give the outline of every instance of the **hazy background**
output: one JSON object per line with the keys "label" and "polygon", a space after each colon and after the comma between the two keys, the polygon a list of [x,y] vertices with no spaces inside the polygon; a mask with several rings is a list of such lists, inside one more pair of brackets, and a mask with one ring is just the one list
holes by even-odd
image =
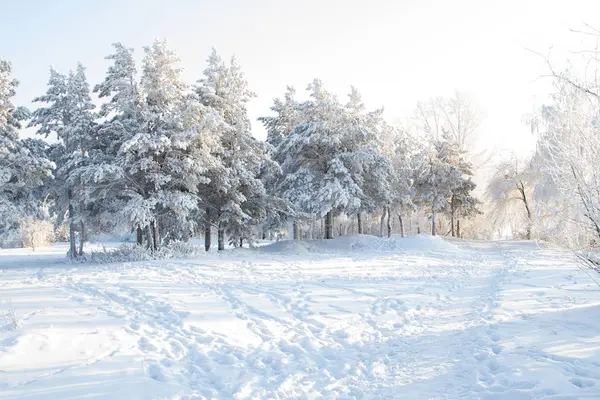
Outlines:
{"label": "hazy background", "polygon": [[[583,28],[583,23],[600,14],[600,1],[576,1],[512,0],[497,2],[477,0],[403,0],[337,1],[333,0],[275,1],[124,0],[52,1],[31,1],[3,3],[3,22],[0,26],[0,56],[12,62],[14,76],[21,81],[15,103],[29,106],[32,98],[44,93],[50,64],[64,73],[80,61],[88,68],[88,78],[92,86],[101,81],[109,63],[103,57],[112,52],[111,43],[118,41],[135,48],[138,59],[142,57],[142,46],[151,44],[155,38],[166,38],[182,59],[185,79],[191,84],[200,77],[211,47],[215,46],[223,57],[237,56],[257,97],[249,106],[251,119],[268,113],[273,97],[281,95],[288,84],[302,91],[315,76],[321,78],[328,88],[343,96],[351,84],[358,87],[369,107],[385,106],[387,118],[393,122],[410,116],[417,101],[440,95],[449,96],[456,89],[470,94],[477,108],[483,115],[481,145],[489,149],[511,148],[521,152],[530,150],[534,142],[521,117],[544,102],[550,81],[535,79],[547,71],[542,59],[524,49],[528,47],[546,54],[552,45],[551,57],[560,66],[581,43],[583,37],[569,32],[569,28]],[[263,139],[266,133],[258,122],[253,122],[254,135]]]}

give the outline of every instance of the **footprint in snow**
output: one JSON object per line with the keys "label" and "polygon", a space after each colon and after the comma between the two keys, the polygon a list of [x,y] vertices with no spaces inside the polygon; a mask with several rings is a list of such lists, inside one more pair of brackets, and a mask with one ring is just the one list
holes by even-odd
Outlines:
{"label": "footprint in snow", "polygon": [[160,382],[166,382],[166,377],[160,365],[156,364],[152,364],[148,367],[147,371],[148,375],[153,379]]}
{"label": "footprint in snow", "polygon": [[596,384],[595,380],[580,378],[581,377],[577,377],[573,378],[570,378],[569,381],[574,385],[582,389],[595,386]]}

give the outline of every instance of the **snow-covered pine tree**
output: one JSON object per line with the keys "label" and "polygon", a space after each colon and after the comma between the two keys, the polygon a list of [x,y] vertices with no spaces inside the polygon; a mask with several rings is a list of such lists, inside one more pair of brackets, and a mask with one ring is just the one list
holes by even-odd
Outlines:
{"label": "snow-covered pine tree", "polygon": [[376,184],[387,185],[385,177],[389,164],[379,151],[376,131],[372,127],[376,125],[370,119],[372,115],[358,115],[362,110],[358,98],[347,107],[339,102],[336,96],[324,89],[320,80],[316,79],[308,86],[310,99],[297,105],[299,112],[302,116],[299,123],[288,136],[283,138],[276,152],[276,159],[281,160],[282,176],[278,184],[278,191],[285,198],[289,200],[301,211],[325,218],[325,238],[333,238],[333,215],[340,212],[357,213],[361,208],[362,204],[385,192],[378,186],[373,186],[370,193],[365,192],[369,183],[374,184],[377,179],[382,180]]}
{"label": "snow-covered pine tree", "polygon": [[[185,126],[187,105],[186,86],[181,79],[177,56],[169,49],[165,41],[156,41],[153,45],[145,48],[140,89],[142,99],[139,130],[120,147],[118,162],[128,183],[128,194],[122,212],[133,228],[144,226],[150,249],[156,250],[161,242],[161,233],[165,239],[177,239],[188,236],[192,231],[193,227],[190,216],[197,208],[198,199],[197,190],[199,183],[205,181],[203,161],[191,158],[188,149],[189,141],[181,136],[188,127]],[[163,230],[159,232],[159,222]]]}
{"label": "snow-covered pine tree", "polygon": [[421,156],[417,144],[412,136],[405,130],[398,127],[394,127],[386,124],[382,130],[382,140],[384,143],[384,154],[389,158],[392,168],[392,173],[390,179],[390,183],[393,198],[392,203],[392,207],[397,213],[401,236],[405,236],[405,218],[415,210],[415,189],[414,185],[415,171],[418,167]]}
{"label": "snow-covered pine tree", "polygon": [[469,217],[480,213],[478,206],[482,203],[471,194],[476,186],[471,178],[473,174],[472,169],[472,165],[466,158],[466,151],[462,148],[460,143],[456,137],[444,132],[441,139],[437,144],[438,157],[449,165],[448,169],[451,187],[451,195],[449,201],[448,214],[451,224],[451,236],[460,236],[460,217]]}
{"label": "snow-covered pine tree", "polygon": [[32,194],[47,178],[51,178],[51,172],[54,166],[43,154],[33,151],[28,147],[26,143],[19,140],[18,135],[21,124],[29,115],[28,110],[13,106],[12,100],[19,82],[11,77],[11,65],[8,61],[0,59],[0,246],[9,239],[18,227],[21,220],[26,214],[31,215],[38,207]]}
{"label": "snow-covered pine tree", "polygon": [[208,60],[208,65],[204,72],[204,77],[197,82],[196,93],[201,104],[219,116],[223,123],[215,126],[211,134],[218,138],[220,145],[219,153],[215,155],[219,160],[219,164],[207,172],[210,181],[200,186],[202,206],[205,210],[204,221],[208,250],[209,246],[211,226],[216,226],[218,235],[218,250],[224,249],[226,233],[233,244],[252,240],[251,226],[264,218],[266,211],[268,199],[260,174],[265,164],[270,162],[265,143],[258,141],[252,136],[250,122],[247,113],[246,105],[254,95],[248,88],[248,84],[236,59],[232,58],[229,67],[222,59],[214,48]]}
{"label": "snow-covered pine tree", "polygon": [[102,104],[98,116],[103,119],[99,126],[94,148],[89,150],[90,157],[93,161],[80,171],[80,177],[85,184],[88,203],[93,209],[94,224],[101,230],[113,230],[119,228],[136,229],[137,243],[142,246],[144,225],[140,224],[136,226],[127,219],[118,217],[131,197],[136,197],[139,191],[140,180],[126,174],[124,168],[124,154],[120,152],[121,146],[140,132],[142,125],[142,100],[137,79],[137,71],[133,56],[133,50],[119,43],[114,43],[114,53],[104,58],[114,62],[109,67],[102,83],[95,86],[93,91],[102,99],[108,98],[108,102]]}
{"label": "snow-covered pine tree", "polygon": [[460,211],[463,215],[468,216],[479,212],[477,208],[479,201],[470,194],[476,188],[470,177],[472,175],[470,163],[465,160],[455,139],[445,132],[440,136],[433,138],[433,143],[429,151],[428,160],[419,171],[416,181],[417,192],[421,203],[429,206],[431,210],[432,235],[436,235],[436,216],[442,213],[447,213],[451,221],[451,233],[455,237],[455,215]]}
{"label": "snow-covered pine tree", "polygon": [[[54,134],[59,143],[51,147],[50,158],[56,163],[57,167],[53,184],[50,191],[53,195],[57,224],[61,224],[66,214],[69,231],[69,257],[74,258],[79,256],[83,249],[83,242],[85,238],[84,225],[84,203],[82,187],[75,171],[85,163],[86,152],[95,136],[92,110],[94,106],[91,102],[84,68],[80,63],[75,71],[70,71],[68,78],[51,68],[47,91],[45,95],[35,98],[34,102],[46,103],[47,107],[40,107],[33,112],[29,126],[38,127],[37,133],[46,137]],[[76,248],[76,231],[80,231],[80,247]]]}
{"label": "snow-covered pine tree", "polygon": [[[297,125],[301,124],[303,116],[299,109],[299,102],[295,99],[296,91],[293,87],[288,86],[283,100],[279,98],[275,98],[271,110],[276,114],[272,116],[261,117],[258,119],[263,125],[267,131],[267,137],[266,141],[270,146],[268,150],[270,155],[276,163],[269,166],[263,169],[262,174],[263,181],[268,192],[273,194],[277,194],[277,183],[281,176],[281,170],[280,165],[284,160],[276,158],[282,155],[277,151],[284,138],[288,137]],[[293,204],[286,200],[276,195],[272,197],[271,204],[276,207],[269,207],[265,221],[265,229],[270,230],[276,230],[281,228],[288,224],[290,218],[293,219],[293,238],[296,240],[300,238],[300,220],[307,217],[293,208]]]}
{"label": "snow-covered pine tree", "polygon": [[66,127],[68,137],[77,142],[77,149],[66,166],[68,171],[67,185],[73,189],[74,196],[77,200],[77,220],[73,221],[78,225],[80,243],[77,255],[83,255],[83,245],[86,238],[86,222],[90,217],[92,210],[87,194],[86,185],[81,179],[79,171],[95,161],[89,157],[97,153],[89,153],[96,147],[97,133],[97,127],[93,111],[95,107],[91,100],[89,87],[83,65],[79,63],[75,71],[69,74],[67,91],[69,100],[71,123]]}
{"label": "snow-covered pine tree", "polygon": [[362,234],[362,223],[361,212],[369,213],[375,211],[377,207],[382,206],[387,219],[387,234],[391,236],[391,225],[390,220],[393,197],[393,188],[391,187],[392,169],[389,156],[383,151],[386,145],[384,136],[388,127],[383,118],[383,108],[372,111],[367,111],[360,94],[355,87],[351,87],[345,115],[344,130],[348,140],[357,151],[356,156],[349,159],[351,171],[362,192],[360,206],[355,210],[348,209],[347,212],[357,212],[358,230]]}

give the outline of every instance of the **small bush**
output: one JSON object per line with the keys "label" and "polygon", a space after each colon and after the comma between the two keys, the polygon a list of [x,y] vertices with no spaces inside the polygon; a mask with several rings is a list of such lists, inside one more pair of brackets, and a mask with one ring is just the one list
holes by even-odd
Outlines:
{"label": "small bush", "polygon": [[98,251],[93,251],[86,257],[86,261],[98,263],[109,263],[156,260],[175,258],[188,258],[205,253],[204,249],[187,242],[173,242],[153,252],[143,246],[128,244],[124,244],[115,249]]}
{"label": "small bush", "polygon": [[3,323],[5,327],[14,330],[18,328],[20,324],[15,310],[9,297],[9,299],[5,302],[0,301],[0,319]]}
{"label": "small bush", "polygon": [[19,237],[22,247],[30,247],[34,249],[41,247],[46,246],[53,242],[54,234],[53,224],[49,221],[30,218],[26,218],[21,220],[19,228]]}

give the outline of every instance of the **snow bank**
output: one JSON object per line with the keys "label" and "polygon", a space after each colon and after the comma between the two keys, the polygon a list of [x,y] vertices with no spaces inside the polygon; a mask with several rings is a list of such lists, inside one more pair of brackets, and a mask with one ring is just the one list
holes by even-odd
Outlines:
{"label": "snow bank", "polygon": [[258,252],[265,253],[279,253],[299,255],[304,255],[309,254],[309,251],[305,241],[283,240],[281,241],[266,245],[257,249]]}
{"label": "snow bank", "polygon": [[332,240],[285,240],[261,247],[258,251],[262,252],[300,255],[313,254],[333,254],[359,252],[363,253],[378,252],[413,252],[454,253],[462,251],[456,244],[452,243],[445,239],[437,236],[419,235],[407,237],[393,236],[389,238],[384,238],[368,235],[352,235],[338,237]]}

